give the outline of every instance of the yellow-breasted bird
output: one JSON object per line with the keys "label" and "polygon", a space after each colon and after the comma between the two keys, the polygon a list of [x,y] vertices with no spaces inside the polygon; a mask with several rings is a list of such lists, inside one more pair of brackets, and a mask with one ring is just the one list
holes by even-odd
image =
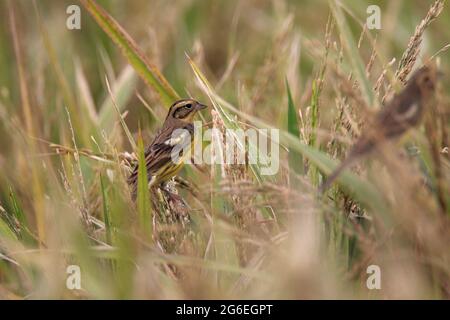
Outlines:
{"label": "yellow-breasted bird", "polygon": [[363,133],[349,152],[346,158],[335,170],[321,186],[319,190],[321,192],[325,191],[339,175],[344,170],[353,164],[356,160],[372,151],[385,141],[392,140],[399,137],[411,128],[419,124],[422,118],[425,109],[431,100],[434,93],[439,72],[434,64],[424,66],[418,70],[410,77],[404,89],[393,97],[374,118],[374,122],[368,125],[367,132]]}
{"label": "yellow-breasted bird", "polygon": [[[192,99],[182,99],[173,103],[164,122],[162,127],[152,142],[145,151],[145,155],[148,183],[149,187],[157,186],[167,181],[177,174],[183,165],[183,162],[173,161],[173,156],[172,152],[176,147],[180,148],[179,144],[189,145],[192,141],[194,137],[194,131],[193,118],[198,111],[208,107]],[[132,195],[135,199],[137,190],[138,163],[127,180],[132,189]],[[190,137],[182,137],[182,133],[189,133]],[[179,137],[177,137],[177,132],[180,132]]]}

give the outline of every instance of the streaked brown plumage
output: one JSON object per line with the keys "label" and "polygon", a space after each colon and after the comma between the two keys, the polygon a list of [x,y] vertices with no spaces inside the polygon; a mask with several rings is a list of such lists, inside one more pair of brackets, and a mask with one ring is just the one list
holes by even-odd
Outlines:
{"label": "streaked brown plumage", "polygon": [[[145,155],[148,181],[149,187],[156,186],[167,181],[175,175],[182,167],[182,163],[176,164],[172,159],[172,151],[177,143],[186,143],[190,144],[194,136],[193,118],[198,111],[207,107],[193,99],[183,99],[173,103],[164,122],[162,127],[150,145],[146,148]],[[190,141],[172,143],[173,139],[173,132],[178,129],[186,129],[190,134]],[[128,181],[132,189],[133,198],[136,196],[137,186],[138,166],[137,163]]]}
{"label": "streaked brown plumage", "polygon": [[385,141],[394,139],[401,136],[409,129],[419,124],[428,102],[434,93],[438,76],[438,73],[435,65],[426,65],[418,70],[412,75],[404,89],[390,100],[375,117],[373,122],[362,136],[357,141],[348,154],[346,158],[328,178],[322,185],[319,191],[322,192],[326,190],[340,174],[344,170],[353,164],[355,160],[371,152],[376,147]]}

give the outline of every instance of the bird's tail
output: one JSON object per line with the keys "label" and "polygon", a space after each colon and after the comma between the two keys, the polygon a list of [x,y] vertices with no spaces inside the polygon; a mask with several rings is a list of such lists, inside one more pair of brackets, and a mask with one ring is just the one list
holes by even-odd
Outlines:
{"label": "bird's tail", "polygon": [[133,171],[131,175],[128,177],[127,182],[130,187],[131,191],[131,197],[133,201],[136,201],[137,195],[137,166]]}
{"label": "bird's tail", "polygon": [[137,198],[137,183],[132,183],[134,184],[130,184],[131,191],[130,189],[131,194],[131,198],[133,202],[135,202]]}
{"label": "bird's tail", "polygon": [[342,172],[342,171],[346,169],[354,162],[355,158],[356,157],[350,156],[349,156],[334,170],[322,184],[319,188],[319,193],[322,193],[326,191],[336,179]]}

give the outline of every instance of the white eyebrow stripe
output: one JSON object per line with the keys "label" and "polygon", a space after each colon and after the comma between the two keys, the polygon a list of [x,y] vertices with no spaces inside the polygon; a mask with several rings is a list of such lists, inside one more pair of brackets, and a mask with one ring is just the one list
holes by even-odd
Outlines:
{"label": "white eyebrow stripe", "polygon": [[177,107],[181,107],[186,105],[192,102],[190,101],[182,101],[178,103],[177,106]]}

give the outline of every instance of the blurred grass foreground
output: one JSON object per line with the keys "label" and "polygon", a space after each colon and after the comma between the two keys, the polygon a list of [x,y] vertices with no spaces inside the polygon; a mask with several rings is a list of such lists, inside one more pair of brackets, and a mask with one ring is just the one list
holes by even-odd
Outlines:
{"label": "blurred grass foreground", "polygon": [[[0,299],[352,299],[449,299],[450,295],[450,173],[449,141],[450,107],[449,82],[450,11],[447,1],[288,1],[198,1],[194,0],[110,1],[0,1]],[[276,175],[262,175],[259,164],[186,165],[172,184],[179,196],[172,199],[160,190],[150,194],[140,186],[137,205],[132,201],[126,180],[134,164],[159,129],[172,102],[189,96],[211,107],[202,113],[203,125],[224,129],[272,128],[279,129],[280,167]],[[316,189],[341,160],[373,114],[400,89],[414,70],[422,65],[431,58],[444,74],[423,123],[383,154],[373,154],[342,175],[324,195],[319,194]],[[379,12],[380,29],[371,22]]]}

